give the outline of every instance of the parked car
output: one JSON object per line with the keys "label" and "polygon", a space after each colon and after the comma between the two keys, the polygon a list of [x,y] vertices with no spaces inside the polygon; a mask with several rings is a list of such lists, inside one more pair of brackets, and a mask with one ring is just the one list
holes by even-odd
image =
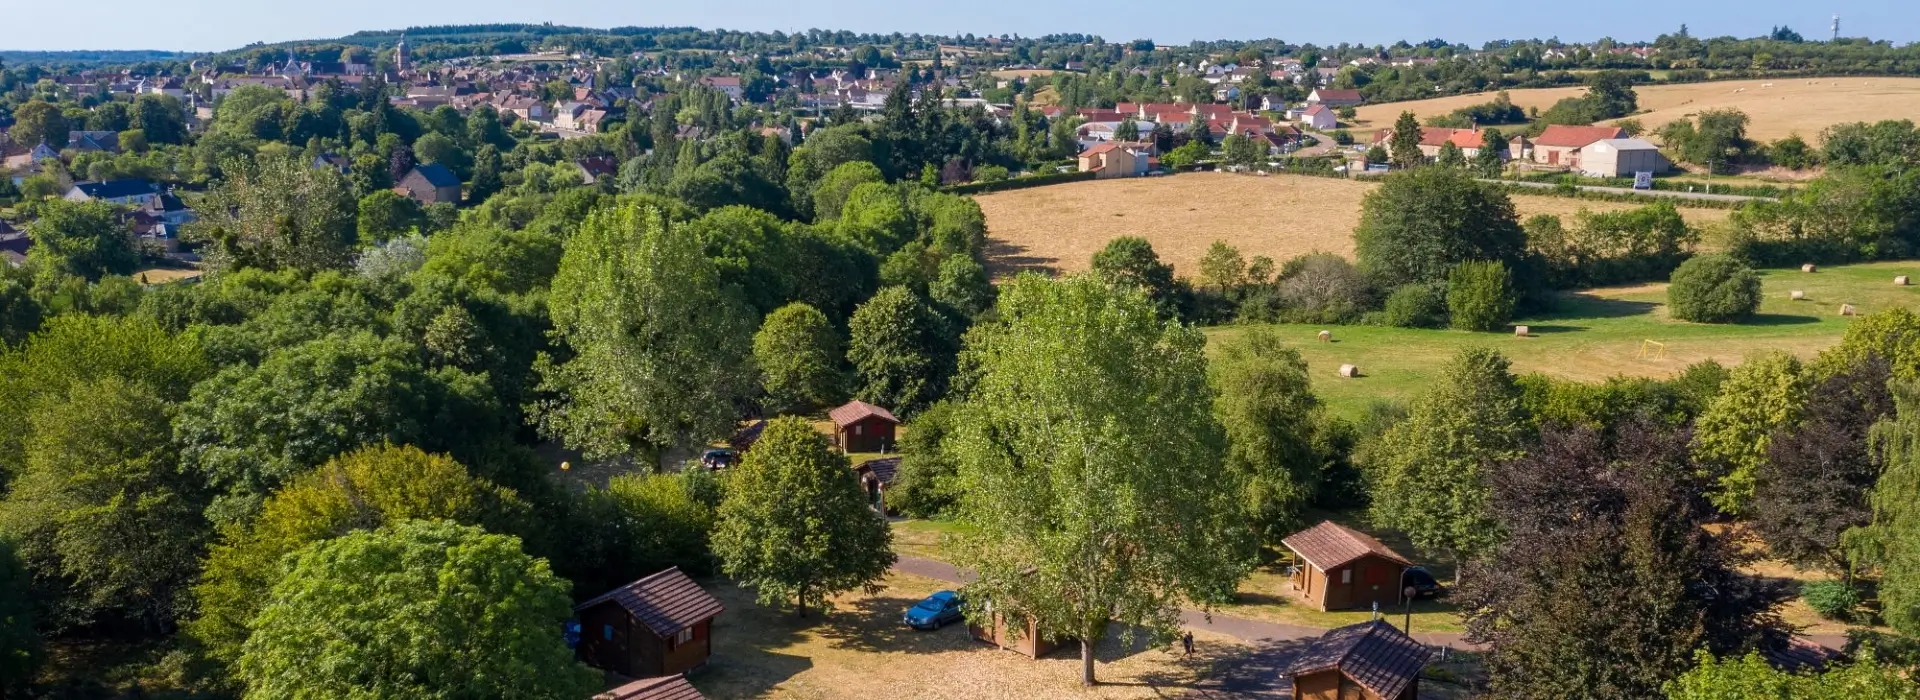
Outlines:
{"label": "parked car", "polygon": [[911,627],[917,629],[937,629],[949,623],[962,620],[961,600],[955,592],[950,590],[937,591],[905,612],[904,622]]}
{"label": "parked car", "polygon": [[1423,567],[1415,566],[1406,569],[1403,575],[1403,586],[1412,586],[1415,590],[1415,598],[1435,597],[1442,591],[1441,586],[1435,577]]}
{"label": "parked car", "polygon": [[711,470],[717,470],[729,468],[738,462],[738,456],[732,449],[708,449],[701,458],[701,464]]}

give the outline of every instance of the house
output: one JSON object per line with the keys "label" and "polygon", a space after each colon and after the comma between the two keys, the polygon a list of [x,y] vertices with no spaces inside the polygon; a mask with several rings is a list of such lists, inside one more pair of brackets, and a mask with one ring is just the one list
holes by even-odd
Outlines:
{"label": "house", "polygon": [[731,99],[737,101],[743,98],[744,90],[741,78],[737,76],[712,76],[701,78],[700,84],[719,90],[724,93]]}
{"label": "house", "polygon": [[68,147],[80,152],[99,152],[118,153],[120,149],[118,132],[110,131],[90,131],[76,130],[69,132]]}
{"label": "house", "polygon": [[1284,538],[1283,543],[1301,562],[1291,567],[1291,587],[1309,605],[1323,611],[1390,606],[1402,602],[1402,577],[1411,562],[1373,537],[1330,521],[1324,521],[1318,525]]}
{"label": "house", "polygon": [[712,653],[711,622],[725,607],[675,566],[577,605],[574,610],[581,625],[581,639],[576,649],[585,664],[633,678],[651,678],[680,674],[704,665]]}
{"label": "house", "polygon": [[63,197],[67,201],[77,202],[100,201],[115,204],[142,206],[159,195],[161,191],[160,187],[151,181],[143,179],[125,179],[101,182],[84,182],[73,185]]}
{"label": "house", "polygon": [[1595,141],[1579,150],[1575,167],[1583,174],[1599,177],[1627,177],[1639,172],[1661,173],[1669,169],[1667,160],[1653,144],[1639,138],[1618,138]]}
{"label": "house", "polygon": [[5,220],[0,220],[0,257],[4,257],[11,266],[18,267],[24,263],[27,254],[32,245],[32,240],[25,232],[15,228]]}
{"label": "house", "polygon": [[1622,128],[1607,126],[1582,126],[1550,125],[1538,136],[1532,139],[1531,159],[1535,163],[1573,168],[1578,168],[1580,150],[1598,141],[1609,139],[1625,139],[1630,138]]}
{"label": "house", "polygon": [[162,192],[141,206],[140,212],[170,226],[177,227],[193,222],[197,217],[196,213],[191,209],[178,197],[169,190]]}
{"label": "house", "polygon": [[1337,119],[1333,109],[1323,104],[1313,104],[1301,113],[1300,121],[1310,128],[1323,131],[1337,128]]}
{"label": "house", "polygon": [[1432,651],[1383,620],[1376,619],[1331,630],[1313,642],[1296,657],[1286,673],[1292,682],[1292,698],[1299,700],[1415,700],[1418,696],[1419,675],[1431,657]]}
{"label": "house", "polygon": [[[1476,157],[1484,146],[1484,132],[1480,130],[1437,127],[1421,127],[1420,150],[1425,157],[1430,159],[1437,158],[1446,144],[1451,143],[1462,152],[1463,157],[1471,158]],[[1386,147],[1395,134],[1391,128],[1374,133],[1373,144]],[[1502,158],[1508,158],[1509,154],[1502,153]]]}
{"label": "house", "polygon": [[395,191],[414,199],[423,205],[442,203],[458,204],[461,198],[461,182],[445,165],[437,164],[418,165],[402,178]]}
{"label": "house", "polygon": [[1113,142],[1100,144],[1081,152],[1078,157],[1079,172],[1095,172],[1095,179],[1103,179],[1144,175],[1148,169],[1147,158],[1130,149]]}
{"label": "house", "polygon": [[704,700],[704,696],[688,682],[684,675],[677,674],[670,676],[638,680],[594,696],[592,700]]}
{"label": "house", "polygon": [[829,416],[835,425],[835,442],[845,453],[886,452],[893,449],[897,425],[901,422],[886,409],[861,401],[856,400],[831,410]]}
{"label": "house", "polygon": [[611,156],[594,156],[580,159],[575,162],[576,167],[581,171],[583,184],[593,185],[604,178],[616,176],[619,166],[618,162]]}
{"label": "house", "polygon": [[1309,95],[1306,101],[1309,105],[1322,104],[1336,108],[1346,106],[1356,106],[1363,103],[1364,99],[1359,90],[1345,90],[1325,88],[1316,88]]}
{"label": "house", "polygon": [[323,153],[316,156],[309,166],[315,169],[332,169],[342,175],[349,175],[353,164],[350,158],[332,153]]}

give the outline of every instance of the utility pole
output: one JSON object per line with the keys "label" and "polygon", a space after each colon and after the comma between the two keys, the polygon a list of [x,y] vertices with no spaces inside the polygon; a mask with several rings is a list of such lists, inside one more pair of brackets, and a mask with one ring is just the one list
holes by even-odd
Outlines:
{"label": "utility pole", "polygon": [[1837,42],[1839,38],[1840,26],[1840,17],[1837,13],[1832,16],[1831,35],[1832,41]]}

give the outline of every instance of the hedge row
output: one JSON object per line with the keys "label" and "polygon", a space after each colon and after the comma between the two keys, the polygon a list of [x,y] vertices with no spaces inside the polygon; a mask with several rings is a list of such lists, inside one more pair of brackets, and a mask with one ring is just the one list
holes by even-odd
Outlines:
{"label": "hedge row", "polygon": [[[1736,184],[1716,182],[1712,184],[1713,193],[1746,196],[1780,198],[1792,192],[1794,188],[1762,184]],[[1578,176],[1573,176],[1576,185],[1632,188],[1635,183],[1634,179],[1625,177],[1617,178]],[[1686,192],[1690,187],[1697,191],[1704,185],[1700,180],[1679,180],[1655,178],[1652,182],[1652,190]],[[1519,176],[1521,181],[1558,183],[1571,176],[1562,173],[1536,173]]]}
{"label": "hedge row", "polygon": [[1664,200],[1673,202],[1678,207],[1689,208],[1738,209],[1744,205],[1745,201],[1735,201],[1671,198],[1659,198],[1655,196],[1592,191],[1588,190],[1568,190],[1564,188],[1547,188],[1523,186],[1509,182],[1487,182],[1491,186],[1498,187],[1510,195],[1550,196],[1601,201],[1624,202],[1643,204]]}
{"label": "hedge row", "polygon": [[1057,173],[1025,176],[992,182],[976,182],[950,186],[943,190],[949,193],[963,195],[1018,189],[1094,179],[1098,174],[1092,171],[1083,172]]}

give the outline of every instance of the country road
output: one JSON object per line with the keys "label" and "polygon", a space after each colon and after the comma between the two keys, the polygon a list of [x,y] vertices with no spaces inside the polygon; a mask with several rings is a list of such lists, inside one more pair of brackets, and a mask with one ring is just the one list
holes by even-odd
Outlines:
{"label": "country road", "polygon": [[[1616,194],[1622,194],[1690,200],[1732,202],[1765,201],[1778,201],[1776,198],[1663,190],[1637,190],[1629,188],[1600,186],[1577,185],[1576,190]],[[1532,188],[1551,189],[1558,187],[1557,183],[1513,181],[1481,178],[1482,182],[1506,184]]]}

